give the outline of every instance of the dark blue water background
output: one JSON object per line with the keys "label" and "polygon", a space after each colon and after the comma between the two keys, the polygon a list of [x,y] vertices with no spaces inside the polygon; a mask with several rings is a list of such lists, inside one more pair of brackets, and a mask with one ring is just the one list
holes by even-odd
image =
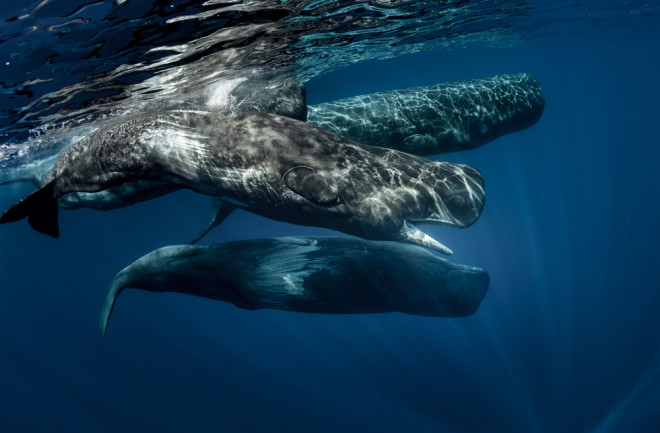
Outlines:
{"label": "dark blue water background", "polygon": [[[306,81],[309,104],[361,93],[506,73],[529,72],[537,77],[546,95],[546,110],[537,125],[473,150],[438,157],[478,167],[487,181],[487,204],[481,219],[469,229],[429,228],[429,232],[456,251],[451,261],[482,267],[490,273],[492,285],[478,313],[463,319],[428,318],[399,314],[335,316],[269,311],[242,311],[228,304],[182,295],[126,291],[119,299],[106,339],[100,342],[97,321],[106,286],[118,270],[156,247],[188,241],[205,222],[210,200],[185,191],[120,210],[103,212],[87,210],[63,211],[60,216],[61,238],[54,240],[33,231],[23,222],[0,227],[0,430],[4,432],[66,431],[71,432],[258,432],[655,432],[660,426],[660,180],[660,39],[657,26],[633,27],[611,24],[582,29],[573,24],[562,34],[561,17],[575,18],[569,8],[556,11],[557,22],[547,22],[540,35],[514,47],[467,46],[452,50],[442,48],[387,60],[361,62]],[[258,237],[332,233],[324,230],[286,225],[238,211],[205,239],[205,243]],[[2,187],[0,209],[5,209],[31,190],[29,186]]]}

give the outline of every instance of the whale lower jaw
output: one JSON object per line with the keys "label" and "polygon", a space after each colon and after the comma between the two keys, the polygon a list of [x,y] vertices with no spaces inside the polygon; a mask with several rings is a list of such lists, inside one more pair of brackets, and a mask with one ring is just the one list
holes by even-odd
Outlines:
{"label": "whale lower jaw", "polygon": [[404,220],[401,232],[402,241],[438,251],[443,254],[448,255],[452,255],[453,251],[449,248],[432,237],[425,233],[408,220]]}

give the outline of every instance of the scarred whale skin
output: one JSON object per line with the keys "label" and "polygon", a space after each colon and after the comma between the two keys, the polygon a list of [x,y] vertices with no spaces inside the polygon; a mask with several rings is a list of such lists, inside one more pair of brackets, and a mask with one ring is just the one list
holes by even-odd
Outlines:
{"label": "scarred whale skin", "polygon": [[364,144],[392,148],[419,155],[430,155],[476,148],[505,134],[525,129],[538,121],[544,109],[545,100],[538,81],[532,75],[522,73],[396,90],[353,97],[308,107],[307,121],[343,137]]}
{"label": "scarred whale skin", "polygon": [[[254,111],[280,115],[303,121],[306,119],[307,108],[306,101],[306,91],[303,84],[293,79],[276,80],[272,82],[265,80],[252,79],[242,81],[234,87],[228,96],[228,100],[223,107],[228,111],[235,113]],[[179,188],[173,185],[164,185],[159,182],[149,181],[139,181],[120,185],[111,189],[92,193],[74,193],[63,196],[58,201],[61,208],[68,209],[89,208],[103,210],[120,208],[161,196],[173,192]]]}
{"label": "scarred whale skin", "polygon": [[[209,106],[209,110],[220,110],[221,117],[224,111],[235,113],[254,111],[281,115],[304,121],[307,111],[305,86],[296,80],[288,79],[269,80],[253,78],[251,79],[240,79],[227,82],[229,89],[221,99],[214,95],[209,101],[197,100],[191,103],[177,103],[177,108],[195,109],[200,106]],[[123,184],[97,192],[73,192],[59,198],[58,203],[61,208],[69,210],[84,208],[103,210],[122,208],[143,201],[158,197],[175,191],[180,188],[173,185],[166,185],[152,181],[138,181]],[[56,158],[52,157],[33,165],[28,171],[24,170],[11,177],[0,177],[0,185],[25,182],[40,188],[51,169]],[[106,123],[113,123],[123,122],[121,118],[107,120]]]}
{"label": "scarred whale skin", "polygon": [[102,309],[100,323],[101,335],[105,335],[109,319],[118,296],[123,289],[132,288],[158,292],[178,292],[228,302],[244,309],[273,309],[312,313],[348,314],[394,312],[440,317],[461,317],[475,313],[486,294],[489,282],[489,275],[482,269],[451,263],[418,246],[384,243],[344,237],[289,237],[238,241],[208,246],[178,245],[161,248],[142,257],[118,273],[110,284]]}
{"label": "scarred whale skin", "polygon": [[236,86],[231,93],[231,110],[237,112],[255,111],[286,116],[298,120],[305,121],[307,116],[306,90],[303,84],[293,79],[271,80],[247,79]]}
{"label": "scarred whale skin", "polygon": [[140,116],[114,126],[100,129],[70,146],[61,153],[42,187],[11,208],[0,217],[0,224],[27,218],[34,229],[56,237],[58,232],[56,199],[72,192],[96,192],[134,181],[154,181],[222,198],[249,211],[273,219],[296,224],[329,228],[372,240],[394,240],[414,243],[450,253],[448,249],[418,229],[414,224],[423,223],[467,227],[477,220],[483,209],[485,194],[483,178],[477,170],[468,166],[437,161],[392,150],[356,144],[312,125],[285,117],[256,112],[223,117],[214,112],[175,110],[168,112]]}

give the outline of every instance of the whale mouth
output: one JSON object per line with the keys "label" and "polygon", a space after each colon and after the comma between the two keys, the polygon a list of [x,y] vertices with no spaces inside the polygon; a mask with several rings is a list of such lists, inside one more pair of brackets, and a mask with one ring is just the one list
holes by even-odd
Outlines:
{"label": "whale mouth", "polygon": [[405,242],[418,245],[427,248],[438,251],[443,254],[448,255],[452,255],[453,251],[449,248],[429,235],[424,232],[415,225],[415,223],[419,224],[452,225],[446,221],[433,219],[425,219],[412,222],[408,220],[404,220],[401,231],[402,240]]}

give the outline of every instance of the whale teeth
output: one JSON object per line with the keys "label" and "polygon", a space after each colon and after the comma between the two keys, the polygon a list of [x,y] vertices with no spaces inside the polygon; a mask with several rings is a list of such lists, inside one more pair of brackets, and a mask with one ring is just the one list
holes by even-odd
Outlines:
{"label": "whale teeth", "polygon": [[401,232],[403,241],[418,245],[438,251],[446,255],[452,255],[453,251],[449,248],[432,237],[425,233],[407,220],[404,220],[403,226]]}

